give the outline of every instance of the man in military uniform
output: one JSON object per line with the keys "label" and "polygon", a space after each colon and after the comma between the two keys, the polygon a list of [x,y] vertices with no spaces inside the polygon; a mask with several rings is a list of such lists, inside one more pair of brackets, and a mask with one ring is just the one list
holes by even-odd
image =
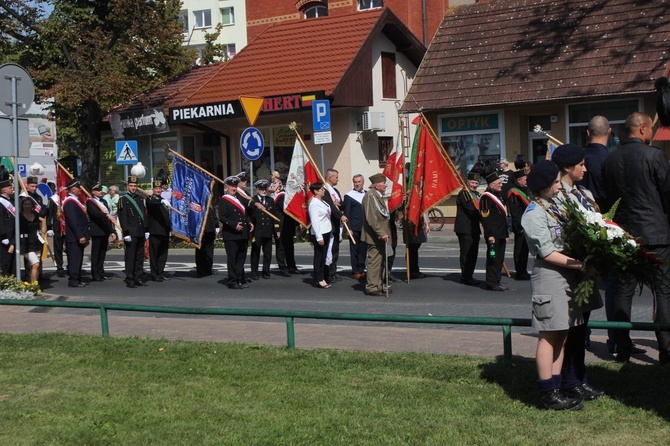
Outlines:
{"label": "man in military uniform", "polygon": [[163,179],[156,179],[153,184],[153,194],[146,199],[146,205],[148,217],[150,265],[151,277],[151,281],[162,282],[165,280],[164,274],[165,266],[167,261],[169,246],[169,239],[171,231],[171,223],[169,206],[170,202],[161,196],[162,188],[165,183]]}
{"label": "man in military uniform", "polygon": [[68,195],[63,201],[62,208],[66,226],[66,234],[65,239],[67,247],[68,259],[68,287],[84,287],[85,285],[81,280],[81,272],[84,254],[84,248],[88,245],[90,238],[89,221],[86,213],[86,209],[79,199],[81,192],[81,186],[78,180],[74,179],[67,184]]}
{"label": "man in military uniform", "polygon": [[361,240],[368,245],[367,268],[365,294],[375,296],[381,296],[385,294],[383,275],[386,249],[386,245],[390,240],[390,218],[387,205],[383,198],[387,187],[386,177],[380,173],[369,177],[373,187],[367,191],[362,201],[364,220]]}
{"label": "man in military uniform", "polygon": [[262,278],[266,279],[270,279],[270,267],[272,256],[272,242],[273,234],[279,233],[279,223],[267,214],[273,212],[274,202],[267,194],[267,190],[270,182],[266,179],[261,179],[253,184],[257,192],[252,198],[252,201],[249,207],[250,215],[254,228],[251,250],[251,278],[258,281],[258,269],[261,249],[263,253]]}
{"label": "man in military uniform", "polygon": [[91,188],[92,197],[86,202],[86,208],[90,221],[91,251],[91,272],[93,281],[101,282],[105,280],[111,280],[111,277],[105,276],[104,271],[104,266],[110,234],[115,241],[116,234],[112,223],[114,220],[110,213],[108,206],[103,198],[102,185],[98,183]]}
{"label": "man in military uniform", "polygon": [[0,274],[7,276],[16,275],[15,256],[14,252],[16,244],[15,229],[15,218],[16,212],[14,204],[14,193],[13,178],[4,166],[0,165]]}
{"label": "man in military uniform", "polygon": [[477,189],[479,185],[480,174],[476,172],[468,172],[467,183],[467,189],[463,188],[459,193],[457,197],[457,209],[454,227],[454,231],[457,235],[459,243],[460,253],[460,264],[461,274],[460,283],[467,285],[476,285],[479,283],[473,277],[478,255],[478,249],[480,240],[481,230],[480,226],[481,218],[479,211],[479,205],[480,195]]}
{"label": "man in military uniform", "polygon": [[530,202],[529,191],[526,185],[527,175],[526,171],[522,169],[514,172],[515,183],[509,190],[507,194],[507,204],[512,222],[512,229],[514,233],[514,252],[515,280],[530,280],[530,276],[527,269],[529,250],[528,246],[521,223],[521,218]]}
{"label": "man in military uniform", "polygon": [[248,286],[244,277],[244,265],[246,257],[248,239],[250,231],[253,231],[253,224],[248,215],[246,206],[242,203],[238,197],[238,185],[241,181],[236,177],[229,177],[224,180],[226,192],[221,198],[219,205],[219,219],[222,224],[221,234],[224,241],[227,256],[228,284],[229,288],[234,289],[238,289],[247,288]]}
{"label": "man in military uniform", "polygon": [[198,277],[205,277],[213,274],[214,247],[216,236],[219,232],[219,222],[216,208],[218,200],[213,196],[209,206],[207,217],[204,223],[204,230],[202,235],[200,248],[195,248],[195,256],[196,272]]}
{"label": "man in military uniform", "polygon": [[496,172],[492,172],[485,177],[488,184],[486,191],[482,195],[480,201],[480,210],[482,218],[482,224],[487,245],[486,278],[486,286],[487,290],[496,291],[504,291],[508,289],[500,284],[501,277],[501,270],[503,266],[506,244],[508,236],[506,207],[501,198],[501,193],[503,184]]}
{"label": "man in military uniform", "polygon": [[125,250],[124,259],[126,276],[125,281],[129,288],[135,288],[138,286],[147,286],[148,284],[142,280],[144,259],[144,246],[145,240],[149,238],[148,226],[144,199],[138,192],[138,178],[135,176],[129,176],[127,182],[127,193],[119,199],[118,210],[118,216],[123,232],[123,239],[125,246]]}

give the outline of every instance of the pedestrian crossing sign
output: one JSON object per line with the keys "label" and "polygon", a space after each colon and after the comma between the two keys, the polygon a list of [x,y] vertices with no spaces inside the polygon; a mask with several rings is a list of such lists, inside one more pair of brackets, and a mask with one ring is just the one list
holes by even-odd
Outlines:
{"label": "pedestrian crossing sign", "polygon": [[137,141],[116,141],[116,163],[121,165],[132,164],[138,164],[138,152]]}

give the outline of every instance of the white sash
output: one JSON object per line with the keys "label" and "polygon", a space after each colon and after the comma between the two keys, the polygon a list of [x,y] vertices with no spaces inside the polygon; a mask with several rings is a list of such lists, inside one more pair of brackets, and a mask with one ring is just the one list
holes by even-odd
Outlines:
{"label": "white sash", "polygon": [[96,198],[93,197],[89,199],[89,201],[93,201],[100,209],[103,213],[107,215],[109,214],[109,210],[107,208],[101,201]]}
{"label": "white sash", "polygon": [[353,199],[359,203],[362,203],[362,200],[366,192],[362,191],[360,191],[352,190],[345,194],[345,196],[348,196]]}
{"label": "white sash", "polygon": [[507,215],[507,211],[505,206],[499,198],[493,194],[489,192],[483,192],[480,197],[480,201],[484,196],[488,197],[492,201],[499,207],[504,215]]}
{"label": "white sash", "polygon": [[86,209],[85,207],[78,198],[73,195],[68,195],[63,201],[62,207],[64,208],[66,203],[70,201],[74,201],[86,215]]}
{"label": "white sash", "polygon": [[241,211],[243,215],[246,215],[246,209],[238,199],[231,195],[227,194],[223,196],[222,195],[222,199],[226,200],[235,206]]}
{"label": "white sash", "polygon": [[339,207],[340,201],[339,195],[334,190],[333,186],[328,183],[325,183],[325,186],[331,196],[332,199],[334,204]]}
{"label": "white sash", "polygon": [[11,202],[5,198],[0,196],[0,204],[1,204],[9,211],[12,216],[16,216],[16,213],[15,208]]}

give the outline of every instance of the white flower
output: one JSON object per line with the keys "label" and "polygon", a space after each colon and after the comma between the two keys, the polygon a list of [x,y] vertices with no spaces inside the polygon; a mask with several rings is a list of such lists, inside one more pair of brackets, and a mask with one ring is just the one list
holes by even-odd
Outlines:
{"label": "white flower", "polygon": [[603,219],[601,214],[596,212],[590,211],[584,211],[585,219],[585,221],[589,224],[596,224],[601,227],[605,226],[606,225],[604,219]]}
{"label": "white flower", "polygon": [[627,243],[633,247],[636,248],[637,246],[637,242],[633,239],[628,239]]}

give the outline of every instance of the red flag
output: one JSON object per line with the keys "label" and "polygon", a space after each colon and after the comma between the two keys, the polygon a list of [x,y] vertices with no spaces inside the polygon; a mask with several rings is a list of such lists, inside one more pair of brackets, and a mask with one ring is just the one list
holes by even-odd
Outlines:
{"label": "red flag", "polygon": [[389,212],[393,211],[403,204],[403,179],[404,157],[402,151],[398,151],[396,146],[389,155],[383,173],[387,177],[390,182],[391,194],[388,203]]}
{"label": "red flag", "polygon": [[408,220],[415,224],[415,232],[418,233],[421,215],[462,186],[454,172],[440,150],[430,136],[423,121],[417,126],[412,153],[411,176]]}
{"label": "red flag", "polygon": [[308,194],[304,188],[313,183],[320,181],[314,167],[298,139],[296,139],[286,183],[285,188],[285,194],[284,209],[285,213],[293,218],[304,226],[309,226],[309,220],[307,208]]}

